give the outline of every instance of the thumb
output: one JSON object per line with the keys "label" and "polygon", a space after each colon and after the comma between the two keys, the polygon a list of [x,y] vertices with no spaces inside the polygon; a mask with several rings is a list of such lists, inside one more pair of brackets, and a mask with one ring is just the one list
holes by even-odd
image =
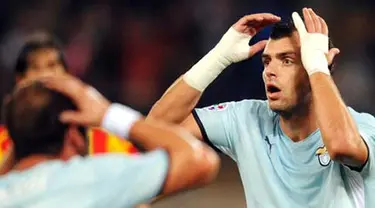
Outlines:
{"label": "thumb", "polygon": [[337,55],[341,52],[340,51],[338,48],[334,48],[330,49],[326,57],[327,57],[328,64],[330,65],[332,64],[335,57]]}
{"label": "thumb", "polygon": [[307,35],[307,30],[303,21],[299,14],[297,12],[293,12],[292,15],[293,22],[300,36],[301,37],[303,37],[306,33]]}
{"label": "thumb", "polygon": [[260,51],[264,49],[267,43],[267,40],[263,40],[261,41],[260,41],[256,43],[250,47],[249,56],[250,57],[251,57]]}
{"label": "thumb", "polygon": [[77,111],[70,110],[62,112],[59,118],[62,123],[68,123],[80,125],[84,125],[84,119],[83,115],[79,112]]}

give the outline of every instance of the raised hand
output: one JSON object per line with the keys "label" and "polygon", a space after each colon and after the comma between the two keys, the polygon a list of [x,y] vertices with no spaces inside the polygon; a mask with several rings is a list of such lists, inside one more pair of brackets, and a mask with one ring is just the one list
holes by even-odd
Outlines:
{"label": "raised hand", "polygon": [[269,13],[262,13],[249,15],[243,17],[234,24],[227,32],[223,37],[216,47],[221,54],[229,63],[226,64],[234,63],[245,60],[251,57],[255,54],[260,51],[264,48],[266,44],[266,40],[259,42],[249,47],[249,42],[254,35],[266,26],[280,21],[280,17]]}
{"label": "raised hand", "polygon": [[238,32],[247,34],[251,36],[253,36],[262,29],[266,26],[267,26],[280,21],[281,20],[278,16],[268,13],[258,13],[260,14],[255,14],[247,15],[243,17],[235,23],[232,27]]}
{"label": "raised hand", "polygon": [[320,17],[311,9],[303,8],[303,14],[305,21],[304,23],[298,13],[294,12],[292,15],[293,21],[297,30],[299,34],[301,45],[301,52],[302,62],[308,74],[311,75],[317,72],[321,72],[330,75],[328,65],[331,64],[334,58],[339,52],[338,48],[334,48],[328,51],[329,46],[328,41],[329,43],[328,32],[329,32],[328,27],[324,19]]}

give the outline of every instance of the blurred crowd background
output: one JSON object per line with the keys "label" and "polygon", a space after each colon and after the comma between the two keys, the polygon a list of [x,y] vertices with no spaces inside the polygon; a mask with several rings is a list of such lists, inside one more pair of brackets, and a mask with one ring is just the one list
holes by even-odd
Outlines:
{"label": "blurred crowd background", "polygon": [[[230,26],[243,15],[258,12],[272,12],[287,19],[293,10],[300,10],[304,5],[314,8],[327,20],[332,38],[336,46],[340,48],[342,53],[338,59],[337,70],[334,76],[347,103],[359,110],[375,113],[374,96],[374,75],[375,31],[372,27],[373,22],[372,13],[375,5],[374,1],[310,0],[299,1],[293,0],[265,0],[259,1],[247,0],[100,0],[1,0],[0,9],[0,93],[1,97],[12,87],[14,62],[20,47],[29,33],[37,31],[50,32],[61,40],[71,73],[75,74],[92,84],[113,101],[125,103],[145,113],[169,85],[181,74],[192,66],[199,58],[210,50]],[[262,68],[259,57],[236,65],[224,73],[205,94],[200,104],[201,106],[223,101],[265,97],[261,77]],[[266,39],[269,32],[267,28],[253,40]]]}
{"label": "blurred crowd background", "polygon": [[[42,31],[54,34],[62,42],[70,72],[91,84],[111,100],[126,104],[146,114],[153,104],[176,78],[188,69],[214,46],[230,26],[243,15],[260,12],[272,12],[287,20],[293,11],[298,10],[305,6],[314,8],[328,23],[332,40],[341,51],[338,58],[334,77],[347,104],[359,111],[364,111],[375,114],[375,71],[374,67],[375,57],[375,33],[373,17],[375,1],[310,0],[185,0],[28,0],[0,0],[0,93],[1,99],[13,86],[13,73],[15,60],[24,41],[31,32]],[[250,60],[232,66],[221,75],[205,93],[198,106],[204,106],[225,101],[252,98],[265,98],[261,76],[262,68],[259,55]],[[236,167],[230,165],[219,183],[224,183],[217,193],[228,194],[227,187],[237,183]],[[269,28],[265,28],[252,42],[269,37]],[[240,198],[238,203],[243,203],[241,187],[236,185]],[[236,181],[227,184],[226,180]]]}

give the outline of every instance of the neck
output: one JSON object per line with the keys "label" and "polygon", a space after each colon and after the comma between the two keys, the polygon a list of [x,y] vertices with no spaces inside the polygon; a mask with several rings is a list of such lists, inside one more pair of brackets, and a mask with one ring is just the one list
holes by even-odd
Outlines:
{"label": "neck", "polygon": [[295,110],[291,113],[281,113],[280,116],[280,126],[283,131],[289,138],[295,142],[298,142],[303,140],[318,128],[317,121],[314,113],[312,109],[313,109],[312,104],[308,105],[305,105],[304,107]]}
{"label": "neck", "polygon": [[39,154],[35,154],[19,160],[16,163],[12,169],[13,170],[21,171],[29,169],[41,163],[46,162],[52,160],[61,160],[61,157],[59,156],[45,155]]}

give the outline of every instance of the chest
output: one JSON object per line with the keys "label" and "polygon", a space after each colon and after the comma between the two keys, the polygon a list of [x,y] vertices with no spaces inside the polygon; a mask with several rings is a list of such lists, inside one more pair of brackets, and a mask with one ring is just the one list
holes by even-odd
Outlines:
{"label": "chest", "polygon": [[318,134],[313,138],[307,138],[306,143],[302,143],[295,145],[290,145],[285,139],[278,135],[272,137],[266,136],[260,131],[242,131],[241,136],[237,139],[238,143],[235,147],[236,160],[238,164],[246,195],[247,201],[269,201],[270,204],[285,204],[285,206],[292,206],[297,207],[305,203],[315,207],[314,203],[327,199],[327,205],[334,198],[346,197],[346,192],[343,178],[341,172],[341,165],[331,160],[328,152]]}
{"label": "chest", "polygon": [[[326,148],[321,140],[316,139],[316,141],[304,144],[299,144],[295,146],[291,146],[283,141],[283,138],[267,138],[267,137],[254,141],[256,137],[250,133],[247,138],[243,137],[244,141],[240,141],[241,144],[236,146],[236,150],[237,160],[239,167],[244,169],[248,172],[253,173],[259,171],[270,178],[275,177],[276,180],[290,186],[296,186],[292,188],[295,190],[298,186],[305,187],[313,186],[315,185],[320,186],[324,183],[328,176],[341,178],[340,164],[332,161]],[[247,170],[248,166],[252,167],[251,170]]]}

